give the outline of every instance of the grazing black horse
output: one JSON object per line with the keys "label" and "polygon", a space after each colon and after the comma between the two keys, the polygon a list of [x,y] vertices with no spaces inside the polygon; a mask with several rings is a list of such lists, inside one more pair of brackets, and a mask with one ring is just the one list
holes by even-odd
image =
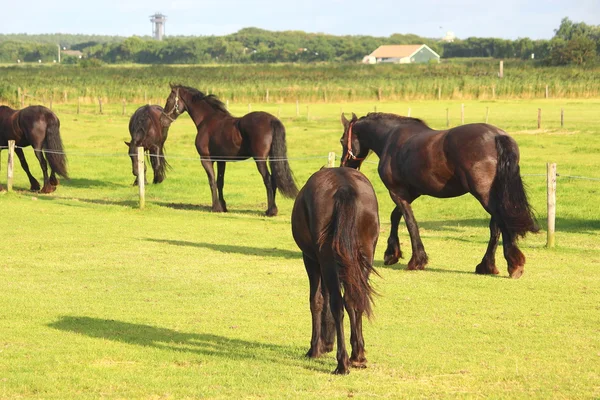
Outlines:
{"label": "grazing black horse", "polygon": [[[301,250],[310,285],[310,306],[312,317],[312,332],[310,349],[306,355],[315,358],[326,352],[332,351],[337,332],[337,363],[336,374],[348,374],[350,365],[361,368],[366,367],[362,329],[362,314],[371,315],[371,297],[373,292],[368,277],[373,270],[373,259],[379,232],[378,204],[372,185],[361,172],[347,168],[324,168],[311,176],[296,198],[292,214],[292,231],[294,239]],[[352,354],[349,360],[345,345],[343,320],[345,307],[350,320]],[[345,293],[342,298],[341,288]]]}
{"label": "grazing black horse", "polygon": [[383,113],[371,113],[358,119],[355,114],[349,122],[342,113],[344,131],[341,141],[343,152],[341,165],[358,169],[371,149],[380,157],[378,172],[396,206],[391,215],[391,230],[385,255],[385,265],[395,264],[402,255],[398,235],[399,220],[404,216],[411,240],[412,256],[408,264],[408,270],[423,269],[428,261],[419,233],[418,227],[410,204],[422,194],[445,199],[471,193],[491,216],[489,227],[490,238],[486,253],[474,271],[479,274],[499,274],[495,264],[495,254],[500,234],[502,232],[504,256],[508,264],[508,273],[513,278],[519,278],[523,272],[525,257],[516,245],[517,237],[539,230],[527,198],[520,174],[519,161],[519,151],[515,140],[497,127],[480,123],[463,125],[447,130],[435,131],[418,119]]}
{"label": "grazing black horse", "polygon": [[[207,173],[212,195],[212,212],[226,212],[227,208],[223,195],[224,178],[226,162],[244,160],[253,156],[266,188],[268,204],[266,216],[276,216],[278,211],[275,201],[276,191],[278,187],[284,196],[294,198],[298,192],[286,156],[285,128],[279,119],[266,112],[251,112],[242,117],[233,117],[222,102],[215,95],[207,95],[194,88],[178,85],[171,85],[171,92],[166,102],[162,118],[165,124],[173,121],[186,110],[197,127],[196,148],[201,158],[201,163]],[[213,165],[217,161],[218,176],[216,182]],[[271,174],[267,167],[267,158],[270,166]]]}
{"label": "grazing black horse", "polygon": [[[31,173],[22,148],[31,145],[42,169],[44,185],[41,189],[41,193],[50,193],[54,191],[59,183],[57,175],[68,178],[66,156],[63,151],[63,146],[59,131],[60,125],[58,117],[49,109],[43,106],[30,106],[19,110],[15,110],[7,106],[0,106],[0,146],[6,147],[9,140],[15,140],[15,151],[25,172],[29,179],[32,191],[40,191],[40,184]],[[51,173],[49,177],[47,164],[50,165]]]}
{"label": "grazing black horse", "polygon": [[162,182],[165,178],[166,170],[169,166],[164,156],[164,144],[167,138],[170,121],[164,125],[161,116],[163,112],[163,108],[158,105],[144,105],[136,110],[130,119],[129,126],[129,130],[131,137],[131,142],[124,142],[128,147],[130,156],[132,161],[132,172],[135,177],[134,185],[138,185],[137,166],[137,147],[142,147],[149,155],[154,174],[153,183],[157,184]]}

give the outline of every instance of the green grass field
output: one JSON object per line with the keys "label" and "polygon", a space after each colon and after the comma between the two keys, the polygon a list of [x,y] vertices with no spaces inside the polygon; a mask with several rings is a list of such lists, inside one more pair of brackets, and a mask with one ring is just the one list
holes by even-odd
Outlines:
{"label": "green grass field", "polygon": [[[487,247],[489,217],[472,196],[449,199],[419,198],[413,206],[430,263],[425,271],[406,271],[410,248],[404,224],[399,231],[406,259],[393,266],[382,265],[392,203],[376,172],[376,155],[362,169],[377,190],[382,227],[375,265],[381,276],[371,278],[377,292],[373,320],[364,326],[368,367],[345,376],[330,375],[336,364],[334,352],[314,361],[304,358],[310,339],[308,284],[300,253],[291,236],[290,217],[293,201],[278,196],[279,217],[265,218],[266,192],[253,162],[229,163],[224,183],[229,214],[210,213],[210,189],[194,148],[194,126],[186,114],[171,127],[166,152],[172,168],[163,184],[147,186],[146,209],[140,211],[126,146],[131,105],[122,117],[120,104],[108,104],[100,116],[95,105],[84,105],[79,115],[75,103],[55,105],[72,177],[49,196],[28,192],[28,179],[18,164],[15,168],[15,193],[0,192],[3,219],[0,241],[0,398],[328,398],[600,398],[600,139],[600,100],[465,101],[465,123],[483,121],[489,108],[489,122],[513,134],[521,149],[521,170],[543,231],[520,242],[528,261],[522,279],[509,280],[501,250],[496,257],[500,276],[479,276],[472,273]],[[460,123],[460,102],[443,101],[385,102],[300,105],[297,117],[295,104],[252,104],[252,110],[265,110],[280,116],[287,128],[288,155],[299,186],[327,162],[328,151],[340,152],[340,111],[362,114],[375,110],[419,116],[435,128],[445,128],[447,108],[452,126]],[[557,247],[546,249],[546,162],[558,163]],[[31,149],[25,150],[35,176],[42,176]],[[231,103],[234,115],[246,114],[249,104]],[[0,181],[6,187],[6,155],[3,151]],[[537,129],[537,109],[542,107],[542,129]],[[564,108],[565,126],[560,128],[560,108]]]}

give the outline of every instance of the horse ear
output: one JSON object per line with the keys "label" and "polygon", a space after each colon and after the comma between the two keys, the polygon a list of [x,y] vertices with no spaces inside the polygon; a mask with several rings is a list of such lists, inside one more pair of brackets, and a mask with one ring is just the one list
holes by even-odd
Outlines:
{"label": "horse ear", "polygon": [[352,113],[352,120],[353,122],[357,120],[358,119],[355,113]]}
{"label": "horse ear", "polygon": [[345,115],[342,111],[341,118],[341,122],[345,129],[348,126],[349,122],[345,116]]}
{"label": "horse ear", "polygon": [[130,146],[130,142],[125,141],[124,144],[125,142],[126,146],[130,147],[128,146]]}

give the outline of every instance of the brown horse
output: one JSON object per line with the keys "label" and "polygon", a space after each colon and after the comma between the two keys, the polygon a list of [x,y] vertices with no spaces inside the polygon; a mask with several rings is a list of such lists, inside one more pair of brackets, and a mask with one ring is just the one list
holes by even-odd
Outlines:
{"label": "brown horse", "polygon": [[137,166],[137,147],[143,147],[145,152],[149,154],[150,162],[152,166],[154,174],[153,183],[157,184],[162,182],[165,178],[166,170],[169,166],[164,155],[164,144],[167,138],[170,121],[163,126],[161,116],[164,109],[158,105],[144,105],[136,110],[130,119],[129,126],[131,141],[125,143],[128,147],[128,152],[132,161],[132,172],[135,177],[133,185],[138,185]]}
{"label": "brown horse", "polygon": [[[294,239],[301,250],[310,285],[310,306],[312,317],[312,327],[311,346],[306,356],[315,358],[326,352],[332,351],[336,332],[337,336],[337,367],[334,374],[347,374],[350,366],[362,368],[366,367],[362,329],[362,314],[370,316],[372,291],[368,277],[373,270],[373,259],[379,232],[378,204],[372,185],[362,173],[348,168],[323,168],[311,176],[296,198],[292,214],[292,231]],[[349,360],[345,345],[343,320],[345,307],[350,320],[352,354]],[[343,298],[341,291],[342,286],[344,291]]]}
{"label": "brown horse", "polygon": [[423,269],[428,261],[419,233],[418,227],[410,204],[422,194],[445,199],[471,193],[491,216],[489,227],[490,238],[486,253],[474,271],[479,274],[499,274],[495,264],[495,254],[500,234],[502,232],[504,256],[508,264],[508,273],[513,278],[519,278],[523,272],[525,257],[517,246],[517,237],[539,230],[527,198],[520,174],[519,161],[519,151],[515,140],[497,127],[480,123],[463,125],[447,130],[435,131],[418,119],[383,113],[370,113],[358,120],[355,114],[349,122],[342,113],[344,131],[341,141],[343,152],[341,165],[358,169],[371,149],[380,157],[378,171],[396,206],[391,215],[391,230],[385,255],[385,265],[395,264],[402,256],[398,235],[399,220],[404,216],[411,240],[412,256],[408,264],[408,270]]}
{"label": "brown horse", "polygon": [[[7,106],[0,106],[0,148],[7,146],[9,140],[15,140],[15,151],[25,172],[29,178],[31,191],[40,191],[40,184],[31,173],[22,148],[31,145],[42,169],[44,182],[41,193],[49,193],[54,191],[59,183],[57,175],[68,178],[66,166],[66,156],[63,151],[63,146],[59,131],[60,125],[58,117],[49,109],[43,106],[30,106],[20,110],[15,110]],[[52,173],[48,175],[47,163],[49,165]]]}
{"label": "brown horse", "polygon": [[[223,195],[224,178],[226,162],[243,160],[253,157],[266,188],[268,201],[267,216],[276,216],[278,211],[275,201],[276,191],[278,187],[284,196],[294,198],[298,192],[286,156],[285,128],[279,119],[266,112],[252,112],[242,117],[233,117],[222,102],[215,95],[207,95],[194,88],[178,85],[171,85],[171,92],[166,101],[162,118],[164,124],[174,120],[186,110],[197,127],[196,148],[201,158],[201,162],[207,174],[212,194],[212,212],[226,212],[227,208]],[[218,176],[215,184],[214,164],[216,160]],[[267,159],[271,170],[270,174],[267,166]]]}

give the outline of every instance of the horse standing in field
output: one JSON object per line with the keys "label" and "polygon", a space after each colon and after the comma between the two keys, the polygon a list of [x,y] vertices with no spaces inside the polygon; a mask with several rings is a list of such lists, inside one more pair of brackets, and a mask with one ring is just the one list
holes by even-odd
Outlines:
{"label": "horse standing in field", "polygon": [[[294,239],[301,250],[309,280],[312,321],[311,346],[306,356],[315,358],[326,352],[332,351],[337,333],[337,367],[334,374],[348,374],[349,366],[364,368],[367,361],[364,354],[364,342],[362,330],[362,315],[371,316],[372,289],[369,282],[369,273],[374,272],[373,263],[375,249],[379,233],[378,203],[372,186],[363,173],[347,168],[324,168],[311,176],[296,198],[292,214],[292,231]],[[350,320],[352,354],[349,359],[345,345],[343,319],[345,306]]]}
{"label": "horse standing in field", "polygon": [[[50,109],[39,105],[24,108],[20,110],[15,110],[7,106],[0,106],[0,146],[6,147],[9,140],[15,140],[15,151],[25,172],[29,178],[31,191],[40,191],[40,184],[31,173],[22,148],[31,145],[38,160],[43,173],[43,182],[42,193],[50,193],[56,190],[59,181],[56,175],[69,179],[66,166],[67,162],[66,156],[63,151],[62,141],[60,135],[60,122],[58,118]],[[52,172],[48,176],[48,163]]]}
{"label": "horse standing in field", "polygon": [[[171,92],[166,101],[162,118],[163,124],[174,121],[178,116],[187,111],[197,127],[197,133],[195,144],[208,178],[212,196],[212,212],[226,212],[227,208],[223,195],[225,169],[227,161],[238,161],[253,158],[262,177],[267,193],[268,206],[266,216],[276,216],[278,211],[275,200],[276,192],[278,188],[284,196],[294,198],[298,192],[286,155],[285,127],[278,118],[266,112],[252,112],[240,117],[233,117],[222,102],[215,95],[207,95],[194,88],[178,85],[171,85]],[[217,178],[215,183],[214,165],[217,161]],[[268,160],[271,172],[267,167]]]}
{"label": "horse standing in field", "polygon": [[161,117],[164,109],[158,105],[144,105],[136,110],[130,119],[129,126],[129,130],[131,137],[131,142],[124,142],[128,146],[129,152],[132,162],[132,172],[135,177],[134,186],[138,184],[137,157],[137,147],[143,147],[144,151],[148,153],[154,174],[153,184],[161,183],[166,178],[166,171],[169,166],[165,157],[164,144],[167,138],[170,122],[163,124]]}
{"label": "horse standing in field", "polygon": [[508,273],[513,278],[519,278],[523,273],[525,257],[517,246],[517,238],[539,230],[527,198],[520,174],[518,145],[515,140],[499,128],[483,123],[467,124],[447,130],[433,130],[419,119],[383,113],[371,113],[359,119],[354,114],[349,122],[342,113],[343,134],[341,140],[343,151],[341,165],[358,169],[371,149],[380,157],[378,172],[396,206],[391,215],[391,229],[384,260],[386,265],[395,264],[402,256],[398,235],[398,224],[403,215],[409,232],[412,248],[412,256],[408,264],[408,270],[423,269],[428,261],[410,204],[422,194],[445,199],[471,193],[491,216],[489,225],[490,237],[486,253],[474,271],[479,274],[499,274],[495,264],[495,253],[501,233],[504,255],[508,265]]}

